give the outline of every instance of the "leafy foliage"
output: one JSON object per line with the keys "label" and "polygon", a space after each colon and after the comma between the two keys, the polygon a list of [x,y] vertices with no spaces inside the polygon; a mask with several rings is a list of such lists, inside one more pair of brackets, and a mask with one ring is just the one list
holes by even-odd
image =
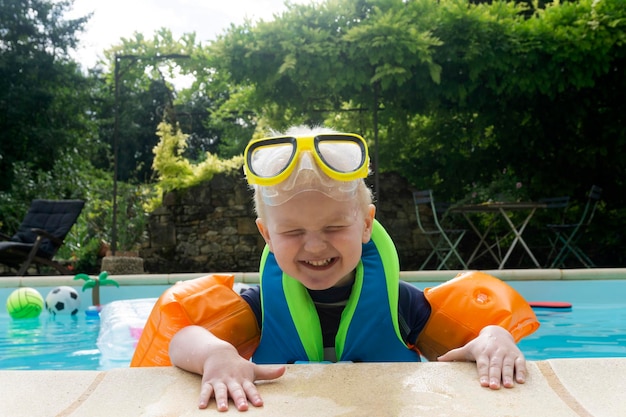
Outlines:
{"label": "leafy foliage", "polygon": [[76,33],[82,29],[87,19],[63,20],[61,15],[70,7],[71,1],[21,0],[2,0],[0,10],[0,190],[7,190],[14,180],[12,164],[19,162],[46,171],[51,170],[57,160],[63,159],[64,155],[77,149],[79,144],[89,145],[90,140],[85,138],[90,129],[90,122],[84,110],[89,107],[89,82],[80,72],[76,64],[69,59],[68,51],[76,45]]}
{"label": "leafy foliage", "polygon": [[[622,154],[624,133],[610,127],[623,118],[623,105],[619,101],[623,85],[624,25],[624,9],[617,0],[554,3],[529,11],[526,3],[495,2],[472,4],[464,0],[366,1],[331,1],[318,5],[291,5],[287,12],[273,21],[234,27],[212,46],[217,71],[230,73],[234,84],[251,86],[248,101],[268,124],[280,129],[294,123],[323,121],[374,136],[372,105],[379,106],[377,133],[380,138],[381,169],[405,172],[417,187],[436,187],[450,198],[461,196],[471,183],[489,181],[505,168],[520,173],[535,195],[560,190],[573,193],[587,189],[590,181],[609,185],[622,174],[617,159],[600,167],[596,158]],[[573,162],[582,169],[567,178],[557,174]],[[625,203],[616,189],[611,194],[619,204]],[[607,127],[598,132],[595,126]]]}
{"label": "leafy foliage", "polygon": [[[625,174],[621,156],[626,150],[625,116],[626,12],[623,0],[534,1],[430,0],[328,0],[324,3],[288,4],[287,11],[271,20],[232,26],[213,43],[202,45],[192,33],[175,39],[165,27],[149,38],[137,33],[105,51],[103,65],[84,77],[66,55],[88,17],[69,21],[61,19],[70,2],[3,0],[0,17],[0,224],[13,225],[34,196],[87,197],[92,217],[75,244],[83,251],[108,233],[116,109],[119,123],[120,173],[124,212],[133,213],[153,196],[144,185],[157,180],[159,193],[209,179],[214,172],[241,167],[240,155],[250,137],[296,124],[325,124],[369,137],[377,171],[400,171],[417,188],[435,188],[442,199],[460,200],[477,190],[491,194],[502,180],[502,172],[513,173],[529,199],[563,194],[583,198],[592,182],[605,188],[593,245],[611,247],[602,252],[615,263],[624,263]],[[192,79],[189,87],[177,93],[172,81],[174,74],[184,74]],[[119,216],[141,227],[144,216]],[[127,243],[140,241],[140,233],[129,233]],[[134,227],[120,227],[122,234]]]}
{"label": "leafy foliage", "polygon": [[229,160],[223,160],[213,155],[208,153],[202,162],[194,164],[182,155],[187,144],[188,135],[162,121],[157,134],[161,140],[154,150],[155,156],[153,166],[158,175],[157,187],[160,191],[165,192],[177,189],[184,189],[211,179],[215,173],[232,171],[240,168],[244,165],[242,156],[235,157]]}
{"label": "leafy foliage", "polygon": [[231,74],[232,82],[250,89],[247,101],[265,123],[280,129],[290,124],[323,122],[342,129],[356,131],[375,141],[373,149],[381,157],[376,169],[401,171],[417,188],[437,188],[438,194],[452,202],[463,198],[475,188],[487,190],[503,171],[515,172],[529,199],[564,194],[583,197],[592,183],[603,186],[606,206],[601,209],[617,223],[608,229],[623,229],[614,210],[623,211],[626,204],[624,165],[620,160],[626,149],[626,131],[622,128],[626,111],[622,94],[626,90],[625,65],[626,9],[622,0],[584,0],[568,2],[472,2],[465,0],[414,0],[344,1],[336,0],[317,5],[291,5],[287,12],[272,21],[234,27],[212,46],[217,71]]}

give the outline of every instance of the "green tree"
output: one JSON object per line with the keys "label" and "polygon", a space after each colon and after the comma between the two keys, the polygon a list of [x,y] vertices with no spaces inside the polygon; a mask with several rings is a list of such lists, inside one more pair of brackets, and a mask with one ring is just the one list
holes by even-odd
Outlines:
{"label": "green tree", "polygon": [[[252,105],[260,120],[278,129],[293,123],[326,121],[357,130],[373,138],[373,110],[378,104],[378,132],[381,138],[381,168],[401,170],[409,175],[416,186],[439,186],[452,198],[475,181],[488,181],[508,166],[535,186],[536,193],[560,190],[573,193],[587,189],[590,181],[623,187],[622,165],[617,159],[623,152],[623,104],[624,16],[623,1],[615,0],[564,2],[529,11],[524,4],[497,2],[473,4],[466,0],[362,1],[330,1],[317,5],[293,5],[273,21],[234,27],[211,47],[216,70],[230,74],[232,84],[243,86],[250,92],[246,102]],[[625,196],[615,187],[610,197],[623,206]],[[568,170],[573,162],[583,169],[567,176],[557,175]],[[599,158],[609,158],[612,162],[600,164]]]}
{"label": "green tree", "polygon": [[93,126],[88,114],[90,84],[80,71],[76,63],[71,60],[68,53],[77,43],[76,35],[83,29],[88,17],[70,20],[63,19],[63,15],[71,5],[72,1],[26,0],[1,0],[0,5],[0,190],[8,190],[14,179],[14,164],[21,162],[35,170],[51,171],[56,162],[79,150],[90,149],[90,133]]}
{"label": "green tree", "polygon": [[[104,51],[104,60],[101,64],[100,75],[102,82],[98,88],[101,100],[97,115],[100,120],[100,136],[105,139],[109,146],[106,168],[112,171],[114,141],[118,141],[118,178],[122,181],[129,181],[145,183],[152,181],[152,150],[158,140],[156,134],[157,126],[164,120],[171,120],[174,124],[178,116],[175,107],[177,105],[176,88],[172,81],[179,66],[191,52],[194,35],[185,35],[181,40],[174,40],[168,29],[160,29],[150,39],[139,33],[128,39],[122,38],[119,43]],[[118,130],[116,139],[115,120],[116,110],[118,117]]]}
{"label": "green tree", "polygon": [[[486,2],[462,0],[361,0],[357,1],[335,0],[320,4],[290,5],[287,11],[272,21],[235,26],[211,46],[212,66],[230,77],[230,92],[238,88],[247,93],[244,102],[254,111],[259,128],[273,127],[281,130],[288,124],[325,122],[340,128],[359,132],[369,139],[379,137],[380,164],[376,169],[401,171],[417,187],[436,187],[441,196],[452,201],[463,198],[477,184],[487,187],[502,178],[502,172],[514,173],[529,191],[530,199],[559,194],[583,197],[592,183],[603,186],[608,223],[598,225],[606,230],[622,230],[626,202],[624,167],[621,158],[625,151],[624,117],[626,14],[623,0],[583,0],[568,2]],[[624,242],[624,236],[614,231],[605,241]]]}

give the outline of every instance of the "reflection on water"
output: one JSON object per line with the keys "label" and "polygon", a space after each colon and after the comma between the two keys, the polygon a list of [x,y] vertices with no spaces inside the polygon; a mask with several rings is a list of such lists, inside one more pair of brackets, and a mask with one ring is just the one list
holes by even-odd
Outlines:
{"label": "reflection on water", "polygon": [[29,319],[13,320],[6,314],[0,314],[0,369],[12,369],[16,370],[25,369],[39,370],[48,369],[66,370],[75,369],[97,369],[98,365],[99,353],[95,345],[99,329],[99,318],[90,318],[80,314],[76,316],[62,316],[52,317],[44,312],[39,318]]}
{"label": "reflection on water", "polygon": [[536,310],[536,314],[541,324],[540,328],[533,334],[522,340],[519,344],[527,359],[536,360],[555,358],[590,357],[626,357],[626,305],[605,305],[577,304],[570,312],[564,311]]}

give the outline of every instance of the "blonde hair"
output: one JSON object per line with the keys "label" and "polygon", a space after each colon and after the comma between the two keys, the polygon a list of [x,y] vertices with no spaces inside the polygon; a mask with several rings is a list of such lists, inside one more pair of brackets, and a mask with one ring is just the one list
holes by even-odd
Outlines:
{"label": "blonde hair", "polygon": [[[319,134],[336,133],[341,132],[325,127],[316,127],[312,128],[302,125],[290,127],[284,133],[272,131],[271,136],[292,136],[296,137],[309,136],[315,136]],[[363,179],[358,179],[354,199],[359,207],[361,208],[364,214],[367,214],[369,207],[373,202],[372,192]],[[259,186],[252,186],[254,193],[254,198],[255,210],[258,217],[262,219],[265,217],[265,210],[267,205],[264,200]],[[326,177],[327,180],[340,182],[337,180],[329,179],[315,163],[312,168],[320,175],[313,175],[314,181],[321,183],[321,178]]]}

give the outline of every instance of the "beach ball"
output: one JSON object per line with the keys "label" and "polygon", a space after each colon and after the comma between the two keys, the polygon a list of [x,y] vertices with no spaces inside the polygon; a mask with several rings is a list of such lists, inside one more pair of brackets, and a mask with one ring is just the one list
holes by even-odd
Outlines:
{"label": "beach ball", "polygon": [[6,307],[9,314],[13,319],[28,318],[35,318],[39,316],[44,306],[44,300],[41,294],[34,288],[25,287],[23,288],[19,288],[12,292],[7,299]]}
{"label": "beach ball", "polygon": [[74,288],[67,286],[60,286],[51,290],[46,297],[45,304],[47,311],[54,316],[59,315],[76,315],[80,307],[80,301],[78,292]]}

